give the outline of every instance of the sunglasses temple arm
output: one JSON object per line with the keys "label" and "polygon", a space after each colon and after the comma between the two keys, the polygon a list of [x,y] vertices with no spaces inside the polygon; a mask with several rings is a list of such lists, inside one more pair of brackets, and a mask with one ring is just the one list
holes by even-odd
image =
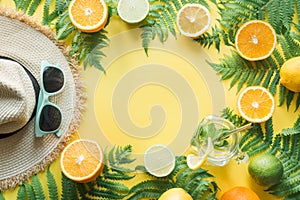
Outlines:
{"label": "sunglasses temple arm", "polygon": [[61,132],[59,131],[55,133],[57,137],[61,137]]}

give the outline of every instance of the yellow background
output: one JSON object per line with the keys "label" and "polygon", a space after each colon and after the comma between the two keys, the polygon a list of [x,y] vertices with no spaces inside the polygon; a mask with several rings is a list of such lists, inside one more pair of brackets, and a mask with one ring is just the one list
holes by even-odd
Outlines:
{"label": "yellow background", "polygon": [[[229,89],[229,81],[215,82],[224,88],[226,95],[223,100],[214,99],[207,85],[205,73],[198,73],[195,64],[200,62],[202,67],[210,68],[205,62],[205,58],[218,64],[220,58],[225,54],[229,54],[228,47],[222,47],[220,53],[213,47],[209,49],[202,49],[198,44],[194,44],[191,39],[179,36],[175,39],[170,35],[168,40],[164,45],[157,41],[152,42],[148,58],[141,47],[139,32],[126,32],[136,27],[128,25],[117,17],[113,17],[106,29],[110,38],[118,37],[117,42],[121,40],[122,35],[126,36],[126,46],[113,44],[105,50],[107,55],[102,63],[107,69],[106,75],[94,68],[87,68],[82,74],[86,84],[88,97],[86,110],[83,114],[77,137],[92,139],[98,141],[103,148],[114,144],[123,145],[132,144],[134,153],[138,158],[137,162],[141,162],[140,158],[145,149],[152,144],[162,143],[170,146],[177,155],[183,154],[193,131],[184,136],[171,134],[178,132],[183,119],[179,117],[182,113],[180,97],[176,96],[176,92],[169,90],[164,84],[146,84],[136,89],[132,95],[121,104],[128,105],[128,112],[132,121],[142,129],[152,124],[154,120],[162,116],[163,127],[150,136],[142,136],[136,135],[132,136],[117,125],[111,103],[115,90],[120,80],[136,71],[138,67],[145,65],[145,67],[155,65],[158,69],[163,65],[175,72],[191,86],[196,104],[201,111],[197,117],[198,121],[208,114],[219,112],[214,109],[213,101],[220,101],[220,105],[234,109],[236,105],[236,88]],[[247,171],[247,164],[238,165],[234,160],[224,167],[203,166],[214,176],[220,190],[218,197],[225,191],[235,186],[245,186],[251,188],[259,195],[262,200],[272,200],[277,198],[262,191],[265,189],[252,182]],[[295,121],[300,112],[294,113],[292,106],[289,112],[283,107],[276,107],[273,120],[275,132],[290,127]],[[60,168],[58,158],[51,166],[52,171],[60,181]],[[16,190],[3,193],[7,199],[16,199]],[[128,182],[129,186],[133,185],[142,180],[142,175]],[[13,1],[5,0],[0,4],[14,8]],[[211,14],[214,22],[217,16],[216,9],[211,9]],[[193,129],[196,116],[190,116]],[[152,108],[157,105],[164,110],[156,110]],[[35,16],[40,19],[39,11]],[[182,49],[182,55],[176,51]],[[43,179],[43,173],[38,175]],[[161,76],[158,81],[163,81]],[[132,130],[132,126],[127,129]]]}

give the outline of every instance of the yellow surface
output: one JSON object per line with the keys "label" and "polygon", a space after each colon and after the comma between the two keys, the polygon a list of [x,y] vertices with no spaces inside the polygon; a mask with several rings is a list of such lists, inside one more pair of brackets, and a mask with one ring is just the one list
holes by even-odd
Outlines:
{"label": "yellow surface", "polygon": [[[110,40],[110,47],[104,49],[107,57],[103,59],[102,63],[106,70],[106,75],[95,68],[89,68],[83,72],[83,77],[86,83],[88,97],[86,110],[83,115],[79,130],[79,137],[97,140],[102,147],[110,147],[115,144],[122,145],[132,144],[133,148],[133,156],[137,157],[137,164],[142,164],[143,151],[152,144],[161,143],[169,146],[176,155],[183,154],[187,150],[190,138],[200,120],[210,113],[218,114],[221,109],[228,107],[236,110],[236,88],[229,90],[228,81],[220,82],[218,77],[205,61],[218,62],[224,53],[230,52],[224,46],[220,54],[214,48],[204,49],[190,39],[179,35],[177,40],[170,35],[168,40],[163,44],[158,41],[152,41],[148,58],[141,47],[140,30],[136,29],[117,18],[112,18],[107,29]],[[223,167],[204,166],[209,172],[215,176],[215,180],[220,188],[219,196],[225,191],[235,186],[245,186],[251,188],[259,195],[262,200],[278,199],[263,191],[263,189],[252,182],[249,177],[246,164],[238,164],[233,160],[227,165]],[[273,120],[275,131],[279,131],[292,125],[300,112],[293,113],[293,106],[288,113],[283,105],[282,107],[276,107]],[[57,159],[51,168],[60,181],[60,167]],[[3,193],[7,199],[15,199],[16,190]],[[130,182],[131,186],[143,179],[139,176]],[[0,3],[14,7],[13,1],[7,0]],[[217,13],[210,11],[214,20]]]}

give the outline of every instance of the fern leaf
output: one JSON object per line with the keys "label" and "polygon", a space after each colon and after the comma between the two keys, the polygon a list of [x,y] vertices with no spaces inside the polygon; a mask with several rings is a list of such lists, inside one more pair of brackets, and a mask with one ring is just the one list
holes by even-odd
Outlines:
{"label": "fern leaf", "polygon": [[163,192],[159,191],[161,190],[148,189],[147,191],[138,191],[128,198],[128,200],[147,199],[157,199],[161,196]]}
{"label": "fern leaf", "polygon": [[35,200],[36,199],[34,191],[32,186],[28,184],[25,183],[24,185],[27,196],[28,199],[31,200]]}
{"label": "fern leaf", "polygon": [[105,178],[113,180],[129,180],[135,177],[135,175],[131,175],[126,173],[112,172],[106,172],[104,175]]}
{"label": "fern leaf", "polygon": [[36,199],[45,199],[45,196],[43,188],[39,179],[37,176],[33,176],[31,184],[32,184],[33,189]]}
{"label": "fern leaf", "polygon": [[163,192],[169,189],[174,187],[174,183],[170,180],[166,179],[156,179],[152,180],[149,180],[143,181],[134,186],[130,189],[130,194],[131,194],[143,191],[151,190],[155,190]]}
{"label": "fern leaf", "polygon": [[49,199],[53,200],[57,200],[58,198],[58,194],[56,182],[54,177],[50,170],[50,167],[48,167],[46,175],[47,177],[47,184],[49,195]]}
{"label": "fern leaf", "polygon": [[66,177],[62,172],[62,187],[61,200],[78,200],[78,198],[75,182],[74,182]]}
{"label": "fern leaf", "polygon": [[115,200],[120,199],[124,199],[124,198],[126,195],[118,193],[112,190],[106,189],[108,190],[104,189],[94,189],[91,194],[90,192],[88,195],[94,197],[96,197],[98,200],[100,196],[103,199],[113,199]]}
{"label": "fern leaf", "polygon": [[23,185],[19,187],[17,194],[17,200],[22,200],[26,199],[27,195],[26,194],[25,186]]}
{"label": "fern leaf", "polygon": [[102,188],[110,189],[114,191],[118,191],[118,193],[127,194],[129,190],[124,184],[117,182],[109,180],[106,180],[102,178],[98,178],[97,181],[97,185]]}
{"label": "fern leaf", "polygon": [[38,7],[41,3],[41,0],[33,0],[33,2],[31,2],[31,4],[28,10],[28,15],[30,15],[30,16],[34,14]]}

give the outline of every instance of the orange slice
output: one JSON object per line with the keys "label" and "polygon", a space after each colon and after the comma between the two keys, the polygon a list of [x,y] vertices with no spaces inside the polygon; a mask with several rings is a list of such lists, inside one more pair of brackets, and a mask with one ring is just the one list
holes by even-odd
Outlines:
{"label": "orange slice", "polygon": [[277,42],[276,39],[276,33],[272,26],[268,23],[260,20],[253,20],[248,22],[241,26],[237,32],[235,39],[235,45],[236,49],[240,56],[250,61],[255,61],[264,59],[270,56],[274,50]]}
{"label": "orange slice", "polygon": [[77,182],[87,182],[95,179],[101,172],[103,168],[104,164],[104,159],[103,152],[101,148],[97,142],[91,140],[83,139],[79,139],[72,142],[66,146],[62,153],[60,161],[62,172],[70,179]]}
{"label": "orange slice", "polygon": [[186,36],[194,38],[198,37],[202,34],[209,28],[211,21],[210,13],[209,12],[207,8],[199,4],[186,4],[178,11],[177,16],[177,21],[176,19],[177,26],[181,34],[185,35]]}
{"label": "orange slice", "polygon": [[246,88],[242,91],[238,97],[237,104],[238,110],[241,116],[245,119],[250,122],[256,123],[260,123],[268,120],[272,115],[274,111],[275,105],[274,97],[272,95],[266,88],[259,86],[251,86]]}
{"label": "orange slice", "polygon": [[102,29],[105,25],[107,21],[108,17],[108,8],[105,0],[72,0],[68,8],[69,16],[71,21],[75,27],[84,32],[96,32]]}

